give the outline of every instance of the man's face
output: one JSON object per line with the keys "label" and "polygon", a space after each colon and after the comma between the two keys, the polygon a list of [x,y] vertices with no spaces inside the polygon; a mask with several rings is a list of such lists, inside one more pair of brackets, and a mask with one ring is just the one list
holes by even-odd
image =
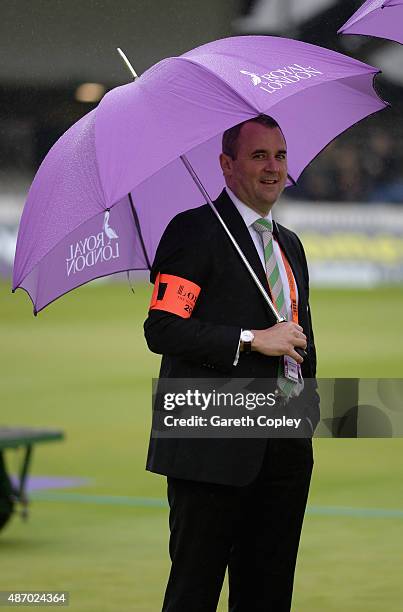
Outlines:
{"label": "man's face", "polygon": [[272,207],[284,189],[287,178],[287,168],[286,145],[284,138],[279,128],[270,128],[254,122],[250,122],[243,125],[240,131],[237,144],[237,155],[235,160],[225,154],[221,154],[220,161],[227,185],[242,202],[258,212],[266,215]]}

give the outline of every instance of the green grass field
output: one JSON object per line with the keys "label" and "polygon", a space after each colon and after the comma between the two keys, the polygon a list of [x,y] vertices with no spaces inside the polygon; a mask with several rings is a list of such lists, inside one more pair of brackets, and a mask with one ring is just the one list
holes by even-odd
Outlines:
{"label": "green grass field", "polygon": [[[167,549],[168,529],[164,479],[144,471],[151,412],[151,377],[157,375],[159,358],[149,353],[141,331],[150,295],[150,287],[138,284],[133,295],[125,284],[94,285],[81,288],[56,302],[34,319],[28,297],[21,291],[12,296],[4,282],[0,287],[0,407],[0,424],[61,427],[66,433],[66,442],[38,446],[35,451],[32,474],[41,475],[89,477],[93,483],[85,487],[35,495],[27,524],[15,517],[0,535],[0,590],[70,590],[71,608],[78,612],[159,612],[169,566]],[[397,612],[402,609],[403,517],[403,439],[348,440],[320,439],[315,441],[315,468],[297,568],[293,611],[298,612]],[[403,288],[356,291],[313,290],[311,298],[319,360],[319,377],[402,377],[403,362],[403,334],[400,316],[403,311]],[[12,472],[16,469],[20,455],[9,451],[6,456]],[[219,610],[226,610],[224,588]],[[383,510],[400,510],[394,516]],[[371,515],[366,509],[380,510]]]}

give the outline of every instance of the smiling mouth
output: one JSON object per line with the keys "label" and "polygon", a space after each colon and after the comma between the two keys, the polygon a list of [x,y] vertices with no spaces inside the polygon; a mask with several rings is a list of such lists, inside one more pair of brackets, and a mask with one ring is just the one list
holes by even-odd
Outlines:
{"label": "smiling mouth", "polygon": [[278,180],[276,179],[262,179],[260,182],[263,184],[274,185],[278,183]]}

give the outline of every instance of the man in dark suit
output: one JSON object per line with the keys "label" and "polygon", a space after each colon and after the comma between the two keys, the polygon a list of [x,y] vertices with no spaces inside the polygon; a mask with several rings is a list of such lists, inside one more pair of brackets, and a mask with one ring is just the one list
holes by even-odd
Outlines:
{"label": "man in dark suit", "polygon": [[[287,322],[277,323],[219,222],[208,205],[180,213],[169,224],[160,242],[151,272],[151,279],[156,285],[148,317],[144,326],[149,349],[162,355],[160,378],[234,378],[277,379],[280,371],[284,372],[285,362],[305,379],[314,379],[316,371],[316,358],[309,306],[309,277],[302,244],[294,233],[278,224],[271,225],[271,209],[283,190],[287,180],[287,156],[285,140],[277,123],[269,117],[262,115],[225,131],[220,162],[227,187],[214,203],[267,292],[288,315]],[[318,421],[318,397],[313,393],[305,418],[306,437],[293,439],[236,438],[210,439],[171,439],[151,437],[146,469],[167,476],[170,511],[170,553],[172,564],[163,607],[164,612],[215,612],[227,566],[229,574],[229,612],[288,612],[291,608],[294,570],[313,463],[311,437]],[[172,300],[163,297],[179,284],[191,288],[197,298],[193,310],[181,312]],[[265,233],[258,231],[263,222]],[[306,353],[303,359],[296,349]]]}

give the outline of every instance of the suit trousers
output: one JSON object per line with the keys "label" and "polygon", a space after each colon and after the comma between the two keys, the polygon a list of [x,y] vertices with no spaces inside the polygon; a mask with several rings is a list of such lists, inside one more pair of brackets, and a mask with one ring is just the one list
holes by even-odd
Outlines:
{"label": "suit trousers", "polygon": [[168,488],[170,535],[169,551],[172,563],[163,605],[163,612],[216,612],[226,568],[229,576],[229,612],[290,612],[295,568],[300,536],[307,500],[313,463],[312,443],[309,438],[268,440],[263,462],[257,478],[248,485],[239,487],[199,482],[168,477]]}

